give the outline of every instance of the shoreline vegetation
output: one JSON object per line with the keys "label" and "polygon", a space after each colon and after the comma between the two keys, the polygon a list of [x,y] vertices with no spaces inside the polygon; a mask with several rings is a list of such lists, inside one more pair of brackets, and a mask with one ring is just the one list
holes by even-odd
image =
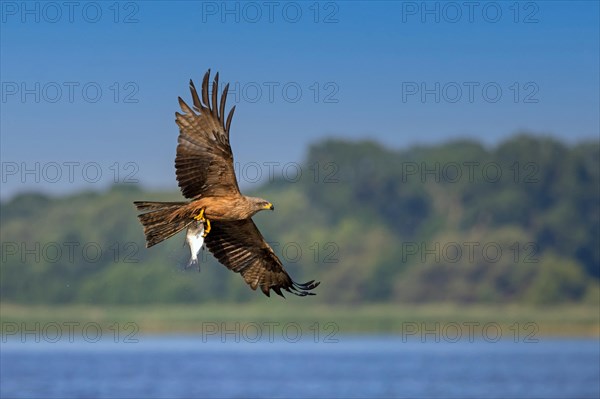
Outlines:
{"label": "shoreline vegetation", "polygon": [[243,335],[256,336],[256,329],[272,328],[277,333],[288,327],[299,328],[307,334],[326,336],[363,335],[382,334],[406,337],[425,337],[432,341],[437,336],[454,340],[458,334],[465,339],[470,335],[496,337],[523,342],[533,339],[556,337],[600,337],[600,318],[597,306],[586,304],[573,304],[544,307],[536,307],[516,305],[482,305],[430,304],[408,305],[378,304],[331,306],[317,304],[308,306],[289,303],[249,304],[232,304],[204,303],[196,305],[149,305],[127,306],[63,305],[29,305],[2,303],[0,309],[3,343],[7,336],[32,331],[55,335],[58,328],[67,334],[69,327],[78,332],[90,322],[104,330],[121,329],[123,333],[134,332],[139,335],[174,334],[202,334],[240,330]]}
{"label": "shoreline vegetation", "polygon": [[208,251],[201,251],[201,272],[184,269],[189,259],[189,248],[185,248],[183,233],[147,250],[133,200],[182,201],[179,190],[150,192],[136,184],[116,184],[105,190],[81,192],[55,197],[39,193],[23,193],[0,203],[2,245],[0,249],[0,317],[3,335],[70,328],[63,323],[75,322],[74,328],[102,326],[102,331],[136,332],[141,336],[146,334],[222,332],[239,329],[248,334],[270,322],[277,329],[294,328],[339,336],[357,334],[424,335],[465,336],[472,327],[476,336],[501,334],[503,339],[553,336],[600,337],[600,315],[600,142],[566,143],[544,135],[518,134],[490,147],[472,139],[392,150],[374,141],[325,140],[312,144],[299,167],[304,173],[293,179],[282,175],[252,185],[239,174],[245,193],[269,199],[278,210],[273,214],[257,214],[253,219],[295,282],[321,281],[314,298],[268,298],[248,288],[241,276],[220,265]]}

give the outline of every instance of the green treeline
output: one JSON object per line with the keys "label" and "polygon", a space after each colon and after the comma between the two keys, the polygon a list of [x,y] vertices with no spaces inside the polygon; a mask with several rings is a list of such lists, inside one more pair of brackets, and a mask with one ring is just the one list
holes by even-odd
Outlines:
{"label": "green treeline", "polygon": [[[277,211],[259,213],[254,219],[295,280],[319,279],[322,283],[312,301],[324,303],[395,302],[516,303],[549,304],[568,302],[598,302],[600,273],[600,144],[593,141],[570,146],[550,138],[518,135],[490,149],[474,141],[457,141],[437,146],[419,146],[399,151],[389,150],[374,142],[324,141],[310,147],[305,162],[246,194],[260,196],[274,203]],[[2,301],[21,303],[137,304],[144,303],[196,303],[204,301],[270,301],[258,292],[252,292],[239,276],[218,265],[206,250],[202,255],[202,272],[181,270],[190,257],[182,234],[147,250],[132,200],[182,200],[179,192],[157,193],[143,191],[132,185],[119,185],[104,193],[88,192],[57,199],[38,194],[23,194],[1,204],[0,293]]]}

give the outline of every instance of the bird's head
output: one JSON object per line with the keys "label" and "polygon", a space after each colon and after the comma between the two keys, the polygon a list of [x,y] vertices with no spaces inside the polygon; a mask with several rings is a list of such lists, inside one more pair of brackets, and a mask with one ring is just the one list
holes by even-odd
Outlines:
{"label": "bird's head", "polygon": [[249,198],[252,204],[255,213],[260,211],[263,210],[274,210],[274,207],[272,203],[262,198],[251,197]]}

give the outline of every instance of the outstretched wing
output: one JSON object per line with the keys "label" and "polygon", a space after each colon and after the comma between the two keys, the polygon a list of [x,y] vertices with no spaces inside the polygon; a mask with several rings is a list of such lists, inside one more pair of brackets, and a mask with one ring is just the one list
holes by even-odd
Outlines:
{"label": "outstretched wing", "polygon": [[318,286],[319,282],[312,281],[302,284],[294,282],[284,269],[282,263],[265,240],[254,223],[251,219],[223,222],[213,222],[211,230],[205,240],[206,245],[213,255],[225,266],[236,273],[240,273],[248,285],[254,290],[259,286],[265,295],[270,296],[270,289],[282,297],[281,289],[299,296],[314,295],[313,293],[307,292]]}
{"label": "outstretched wing", "polygon": [[202,101],[199,96],[193,83],[190,79],[190,89],[193,101],[193,111],[179,96],[179,101],[183,114],[176,112],[176,122],[180,129],[175,165],[178,184],[184,196],[193,199],[203,196],[221,196],[239,193],[239,189],[236,179],[233,164],[233,156],[229,141],[229,130],[235,107],[231,109],[226,120],[224,119],[225,105],[229,84],[224,89],[217,109],[218,72],[215,76],[212,89],[212,104],[209,98],[209,85],[210,69],[204,76],[202,87]]}

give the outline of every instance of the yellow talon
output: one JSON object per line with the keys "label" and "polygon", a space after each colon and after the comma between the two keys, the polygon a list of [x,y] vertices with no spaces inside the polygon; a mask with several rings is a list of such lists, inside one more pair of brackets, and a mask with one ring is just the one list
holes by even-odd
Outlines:
{"label": "yellow talon", "polygon": [[205,219],[205,227],[203,235],[203,237],[206,237],[211,230],[211,225],[209,220],[207,219]]}
{"label": "yellow talon", "polygon": [[205,219],[204,214],[204,210],[205,212],[204,208],[202,208],[199,215],[193,218],[196,220],[200,221],[204,221]]}

